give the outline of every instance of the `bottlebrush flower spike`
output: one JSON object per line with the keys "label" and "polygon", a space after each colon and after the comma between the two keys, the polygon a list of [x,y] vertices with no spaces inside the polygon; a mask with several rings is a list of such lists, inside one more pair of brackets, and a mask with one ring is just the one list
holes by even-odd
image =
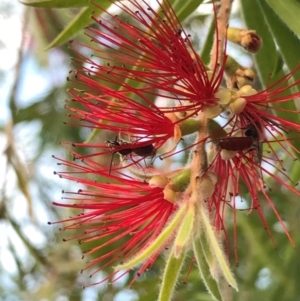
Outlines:
{"label": "bottlebrush flower spike", "polygon": [[[69,230],[76,230],[76,235],[65,240],[77,240],[82,246],[86,245],[88,249],[83,254],[94,258],[87,263],[86,269],[96,267],[91,276],[105,268],[113,266],[139,253],[156,239],[178,206],[175,202],[169,201],[164,198],[164,187],[169,182],[162,179],[154,179],[151,184],[120,173],[116,176],[108,173],[107,168],[89,159],[83,160],[81,164],[58,159],[62,165],[71,169],[72,171],[56,173],[61,177],[84,185],[88,188],[78,190],[78,192],[65,192],[65,200],[72,200],[73,204],[68,204],[55,202],[54,205],[81,211],[77,215],[55,223],[63,223],[62,231]],[[147,259],[140,267],[137,273],[137,277],[152,265],[160,253],[160,250]],[[114,181],[117,183],[106,183],[102,181],[98,182],[87,177],[103,177],[108,181]],[[100,282],[108,279],[112,280],[117,273],[116,271]],[[173,239],[171,237],[164,242],[163,249]],[[110,252],[106,254],[106,247],[110,247]]]}
{"label": "bottlebrush flower spike", "polygon": [[[69,91],[76,106],[69,106],[73,124],[93,129],[111,131],[116,139],[98,143],[72,143],[84,151],[88,148],[89,154],[80,154],[72,150],[75,159],[82,159],[80,163],[61,160],[61,164],[74,170],[57,173],[62,177],[82,184],[89,187],[76,193],[69,193],[73,204],[54,203],[59,206],[82,210],[81,214],[59,222],[65,224],[62,230],[82,231],[72,238],[91,248],[85,253],[94,257],[85,268],[96,268],[92,275],[109,266],[119,263],[117,268],[126,270],[143,262],[137,274],[142,273],[152,265],[163,248],[173,244],[169,263],[177,259],[177,274],[186,254],[193,244],[198,263],[204,258],[204,265],[199,264],[199,271],[211,269],[215,260],[220,273],[212,274],[213,284],[206,285],[216,291],[215,297],[219,295],[218,282],[222,276],[232,287],[237,289],[237,285],[224,254],[219,237],[215,232],[225,229],[224,213],[226,205],[234,208],[234,222],[236,227],[237,196],[241,194],[241,186],[246,187],[251,195],[250,212],[257,211],[264,225],[273,239],[260,205],[262,195],[273,210],[293,245],[294,244],[266,189],[265,176],[270,177],[296,194],[300,194],[288,181],[290,180],[272,143],[277,143],[292,156],[286,142],[292,146],[292,142],[285,137],[283,132],[290,130],[300,133],[300,124],[272,114],[275,110],[280,113],[289,112],[292,120],[297,120],[298,111],[281,109],[280,104],[300,96],[298,92],[287,95],[289,90],[300,83],[289,84],[289,79],[299,71],[300,67],[259,93],[250,86],[234,89],[245,84],[243,80],[231,90],[219,87],[224,76],[226,55],[218,53],[221,43],[218,38],[219,25],[216,35],[212,56],[212,62],[222,61],[208,70],[194,49],[168,0],[157,1],[159,10],[157,12],[147,4],[147,0],[130,0],[125,3],[121,1],[113,2],[122,12],[122,19],[105,11],[99,20],[93,17],[99,28],[87,28],[87,34],[94,46],[87,46],[79,42],[73,42],[72,47],[78,55],[74,60],[75,68],[68,79],[77,86]],[[176,171],[169,171],[163,176],[159,171],[137,164],[137,169],[114,168],[112,172],[97,162],[95,156],[118,153],[124,157],[137,155],[141,159],[153,154],[169,139],[173,137],[177,145],[181,137],[198,132],[196,142],[185,141],[186,149],[195,146],[188,159],[188,166]],[[169,285],[165,280],[162,291],[168,291],[163,300],[170,300],[178,274]],[[223,128],[213,118],[228,112],[228,121]],[[253,79],[254,73],[248,71],[243,77]],[[212,155],[207,154],[207,143],[211,143]],[[236,247],[237,234],[235,226],[234,242]],[[263,149],[263,144],[271,150],[266,153]],[[168,275],[172,274],[172,267],[166,269]],[[140,162],[131,157],[132,164]],[[90,177],[99,177],[99,183]],[[105,279],[113,279],[114,273]],[[123,21],[124,14],[130,19]],[[136,176],[129,176],[130,172]]]}
{"label": "bottlebrush flower spike", "polygon": [[[107,143],[90,143],[70,143],[76,147],[80,147],[86,149],[94,149],[90,154],[83,154],[73,151],[74,158],[78,159],[97,156],[105,154],[112,154],[118,152],[122,155],[128,155],[132,153],[141,157],[140,159],[150,156],[154,156],[156,152],[168,139],[173,138],[175,143],[174,149],[183,136],[192,133],[200,129],[201,125],[198,121],[189,115],[180,118],[174,113],[165,113],[153,103],[145,97],[142,99],[147,101],[152,106],[149,107],[131,99],[131,98],[124,95],[119,95],[115,92],[118,99],[111,100],[110,97],[99,95],[93,91],[83,91],[76,89],[72,89],[68,92],[73,96],[72,101],[80,105],[80,107],[66,106],[72,112],[67,115],[74,121],[68,122],[69,125],[74,125],[93,129],[108,130],[116,133],[116,139]],[[139,159],[132,160],[136,163]]]}
{"label": "bottlebrush flower spike", "polygon": [[[144,1],[131,0],[125,3],[119,0],[113,3],[125,13],[128,20],[124,21],[117,16],[104,11],[104,15],[99,20],[93,17],[94,21],[99,24],[100,28],[87,28],[87,34],[97,46],[91,47],[72,40],[73,49],[78,53],[79,58],[74,58],[74,64],[78,66],[74,71],[77,81],[85,87],[95,92],[117,98],[121,95],[132,93],[142,98],[146,95],[151,96],[160,96],[166,99],[172,100],[179,104],[176,109],[165,106],[164,112],[184,111],[189,110],[199,111],[205,106],[215,105],[217,101],[214,95],[222,81],[225,59],[220,66],[216,65],[210,74],[193,47],[189,38],[182,27],[173,9],[167,0],[161,2],[157,1],[159,8],[158,13]],[[83,48],[85,52],[93,52],[92,57],[88,58],[81,53]],[[117,87],[114,91],[108,86]]]}
{"label": "bottlebrush flower spike", "polygon": [[[241,192],[241,188],[244,184],[251,197],[249,208],[249,213],[255,210],[259,215],[273,242],[275,244],[273,237],[261,208],[262,197],[266,200],[276,215],[293,247],[296,247],[290,235],[284,222],[275,207],[267,191],[268,187],[264,178],[271,178],[280,185],[285,187],[300,197],[300,191],[296,190],[291,180],[283,167],[282,161],[271,145],[278,142],[275,140],[266,140],[262,143],[257,140],[252,140],[252,146],[247,145],[244,149],[245,141],[239,141],[235,138],[253,138],[251,137],[241,137],[227,136],[228,142],[226,146],[222,144],[218,144],[216,140],[212,143],[209,156],[211,161],[207,171],[213,171],[217,176],[219,180],[213,195],[208,200],[208,206],[217,231],[223,230],[227,238],[226,227],[224,220],[225,211],[227,206],[233,208],[234,222],[234,244],[235,248],[234,250],[237,263],[238,259],[236,246],[237,234],[236,232],[237,214],[239,198],[243,196]],[[263,144],[269,148],[265,153],[263,150]],[[293,155],[286,149],[288,154]],[[231,142],[229,138],[234,138]]]}

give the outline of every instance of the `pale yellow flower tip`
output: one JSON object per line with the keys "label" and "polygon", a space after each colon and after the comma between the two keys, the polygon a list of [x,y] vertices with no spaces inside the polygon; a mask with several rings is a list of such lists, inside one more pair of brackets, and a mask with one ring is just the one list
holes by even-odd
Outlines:
{"label": "pale yellow flower tip", "polygon": [[169,183],[169,179],[166,177],[162,175],[157,175],[153,177],[149,180],[149,185],[150,187],[154,187],[165,188],[168,183]]}
{"label": "pale yellow flower tip", "polygon": [[241,87],[237,93],[240,96],[249,96],[257,94],[257,91],[250,85],[246,85],[242,87]]}
{"label": "pale yellow flower tip", "polygon": [[212,196],[214,192],[215,188],[215,184],[217,183],[217,176],[211,172],[206,174],[202,177],[202,178],[200,182],[200,191],[204,199],[206,199]]}
{"label": "pale yellow flower tip", "polygon": [[224,160],[230,160],[236,155],[237,151],[234,151],[222,149],[220,154],[223,161]]}
{"label": "pale yellow flower tip", "polygon": [[204,113],[206,117],[211,119],[216,117],[221,113],[221,109],[219,105],[214,105],[216,106],[206,107],[203,109],[203,113]]}
{"label": "pale yellow flower tip", "polygon": [[244,109],[246,105],[246,103],[247,103],[245,98],[238,98],[232,102],[229,106],[230,110],[231,110],[232,114],[236,115],[241,113]]}
{"label": "pale yellow flower tip", "polygon": [[164,198],[165,200],[169,201],[169,202],[174,204],[176,201],[177,197],[176,192],[175,193],[172,189],[168,188],[166,188],[163,190]]}
{"label": "pale yellow flower tip", "polygon": [[214,97],[219,99],[218,103],[222,105],[225,105],[230,103],[231,99],[231,91],[228,89],[226,89],[222,88],[218,90],[214,95]]}

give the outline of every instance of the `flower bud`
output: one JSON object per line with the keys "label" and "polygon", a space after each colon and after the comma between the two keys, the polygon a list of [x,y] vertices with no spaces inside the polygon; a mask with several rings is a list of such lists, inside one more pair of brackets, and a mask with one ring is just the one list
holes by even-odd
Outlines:
{"label": "flower bud", "polygon": [[257,91],[250,85],[246,85],[242,87],[237,92],[236,94],[239,96],[249,96],[257,94]]}
{"label": "flower bud", "polygon": [[215,178],[213,178],[213,181],[211,175],[209,175],[205,174],[201,179],[200,184],[200,191],[204,199],[210,198],[214,192],[215,190],[215,186],[214,181],[215,183]]}
{"label": "flower bud", "polygon": [[247,85],[251,84],[255,77],[255,73],[252,69],[241,66],[236,60],[229,56],[228,57],[226,63],[225,70],[227,77],[228,77],[227,82],[229,88],[232,89],[239,89],[244,86]]}
{"label": "flower bud", "polygon": [[218,116],[221,112],[221,107],[218,105],[214,105],[216,106],[208,106],[203,109],[203,113],[205,114],[206,118],[212,119]]}
{"label": "flower bud", "polygon": [[157,176],[153,176],[149,181],[149,185],[150,187],[154,187],[165,188],[168,183],[169,183],[169,179],[166,177],[162,175],[155,175]]}
{"label": "flower bud", "polygon": [[241,113],[244,109],[246,105],[246,103],[247,103],[245,98],[238,98],[232,102],[229,106],[230,109],[233,115],[236,115]]}
{"label": "flower bud", "polygon": [[164,197],[165,200],[169,201],[169,202],[174,204],[176,201],[177,197],[176,192],[169,188],[165,188],[163,191]]}
{"label": "flower bud", "polygon": [[239,88],[244,87],[242,86],[248,85],[252,83],[255,77],[255,74],[253,70],[248,68],[246,68],[242,67],[244,68],[237,69],[235,74],[236,82],[236,86]]}
{"label": "flower bud", "polygon": [[214,160],[216,156],[216,150],[215,146],[212,146],[207,152],[207,160],[208,164],[211,164]]}
{"label": "flower bud", "polygon": [[219,99],[218,103],[222,105],[224,105],[228,104],[231,100],[231,91],[228,89],[220,88],[214,95],[214,97]]}
{"label": "flower bud", "polygon": [[228,28],[227,31],[227,37],[230,41],[240,45],[247,51],[253,53],[254,53],[258,52],[261,47],[261,38],[257,35],[255,30],[251,30],[235,28]]}
{"label": "flower bud", "polygon": [[237,151],[234,151],[222,149],[220,154],[223,161],[224,160],[231,160],[237,153]]}

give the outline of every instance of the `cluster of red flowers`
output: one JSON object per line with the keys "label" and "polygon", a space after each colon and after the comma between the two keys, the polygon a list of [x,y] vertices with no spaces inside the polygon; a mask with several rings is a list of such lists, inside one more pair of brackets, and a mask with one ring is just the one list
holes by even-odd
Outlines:
{"label": "cluster of red flowers", "polygon": [[[266,227],[266,223],[259,205],[261,201],[260,191],[269,203],[280,221],[284,225],[265,189],[265,176],[269,176],[300,196],[300,193],[288,183],[289,178],[281,168],[282,164],[273,145],[277,143],[291,155],[291,148],[298,152],[284,132],[300,132],[300,124],[291,121],[299,112],[295,110],[289,111],[291,120],[280,118],[281,103],[291,101],[300,94],[296,93],[287,95],[287,91],[300,82],[289,84],[293,74],[300,71],[300,67],[265,90],[258,92],[248,85],[230,90],[220,87],[225,75],[226,54],[220,66],[216,65],[210,70],[204,65],[168,1],[161,1],[158,11],[151,8],[146,1],[130,0],[130,6],[120,1],[114,3],[125,16],[119,17],[104,11],[100,18],[93,18],[97,25],[86,30],[94,46],[89,46],[73,41],[71,46],[78,55],[74,60],[75,69],[70,72],[69,80],[77,86],[69,90],[72,99],[67,107],[70,111],[71,124],[92,129],[94,142],[67,143],[74,157],[73,161],[60,160],[60,164],[67,167],[68,171],[58,172],[59,176],[82,184],[84,188],[75,193],[65,193],[68,197],[63,198],[73,203],[56,203],[54,205],[80,210],[80,214],[58,222],[64,224],[62,230],[75,230],[76,235],[68,239],[76,239],[82,244],[87,244],[91,249],[85,253],[93,256],[86,268],[97,267],[93,273],[133,256],[150,245],[161,232],[183,201],[183,196],[188,180],[184,177],[175,176],[189,169],[189,163],[178,170],[168,169],[165,163],[155,158],[175,154],[184,137],[201,131],[203,125],[198,119],[199,114],[206,114],[209,119],[206,137],[208,163],[202,173],[215,174],[217,180],[211,195],[206,196],[208,209],[217,230],[225,230],[224,212],[226,207],[236,208],[236,196],[240,194],[240,185],[246,185],[252,200],[251,210],[257,211]],[[146,260],[140,268],[138,274],[152,266],[161,249]],[[227,115],[226,126],[221,126],[214,117]],[[218,113],[214,116],[208,115],[216,106]],[[167,247],[174,237],[170,237],[163,247]],[[183,149],[190,152],[194,144]],[[97,142],[98,137],[106,137],[103,141]],[[113,157],[111,163],[107,156]],[[117,154],[121,159],[116,162]],[[267,145],[269,152],[264,152]]]}

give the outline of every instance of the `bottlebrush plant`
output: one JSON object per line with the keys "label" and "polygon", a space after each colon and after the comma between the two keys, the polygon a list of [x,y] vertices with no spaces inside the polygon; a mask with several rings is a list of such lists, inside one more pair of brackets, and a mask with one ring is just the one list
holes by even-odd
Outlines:
{"label": "bottlebrush plant", "polygon": [[[297,144],[300,128],[297,109],[289,106],[300,94],[295,88],[300,86],[300,80],[293,81],[294,76],[299,74],[300,66],[295,66],[294,70],[263,89],[256,89],[253,82],[256,75],[254,70],[239,65],[226,51],[228,41],[238,44],[251,53],[257,53],[263,44],[257,31],[227,27],[231,1],[222,1],[220,6],[212,5],[212,12],[216,28],[210,63],[206,66],[192,43],[189,34],[181,24],[168,0],[149,4],[144,0],[114,1],[114,6],[122,13],[122,17],[104,10],[95,3],[95,11],[101,12],[100,18],[96,13],[92,18],[96,25],[86,29],[86,34],[92,42],[92,46],[75,40],[69,43],[77,55],[72,59],[74,66],[68,77],[73,86],[69,91],[70,99],[67,104],[69,125],[92,129],[89,141],[63,142],[73,156],[72,161],[56,158],[65,169],[56,173],[61,177],[81,184],[82,188],[76,192],[65,192],[64,202],[54,202],[56,206],[74,209],[75,215],[54,223],[61,223],[63,231],[72,230],[75,234],[65,240],[77,240],[84,247],[91,246],[84,254],[89,260],[85,269],[91,269],[91,276],[111,265],[113,269],[110,275],[100,281],[114,281],[131,270],[136,269],[136,275],[131,282],[151,268],[158,256],[165,252],[166,261],[158,300],[170,301],[188,253],[192,252],[200,276],[214,300],[226,300],[222,288],[226,282],[237,291],[238,286],[228,260],[232,247],[237,261],[238,234],[228,238],[227,223],[232,223],[237,227],[241,200],[248,197],[248,212],[259,216],[274,243],[272,232],[264,216],[260,203],[267,202],[279,221],[293,247],[294,243],[285,223],[269,195],[267,182],[270,178],[296,195],[300,195],[285,169],[279,153],[283,150],[294,160],[299,154],[300,150]],[[180,167],[170,161],[188,153],[186,162]],[[110,137],[102,141],[97,138],[104,132]],[[105,251],[110,246],[110,252]]]}

